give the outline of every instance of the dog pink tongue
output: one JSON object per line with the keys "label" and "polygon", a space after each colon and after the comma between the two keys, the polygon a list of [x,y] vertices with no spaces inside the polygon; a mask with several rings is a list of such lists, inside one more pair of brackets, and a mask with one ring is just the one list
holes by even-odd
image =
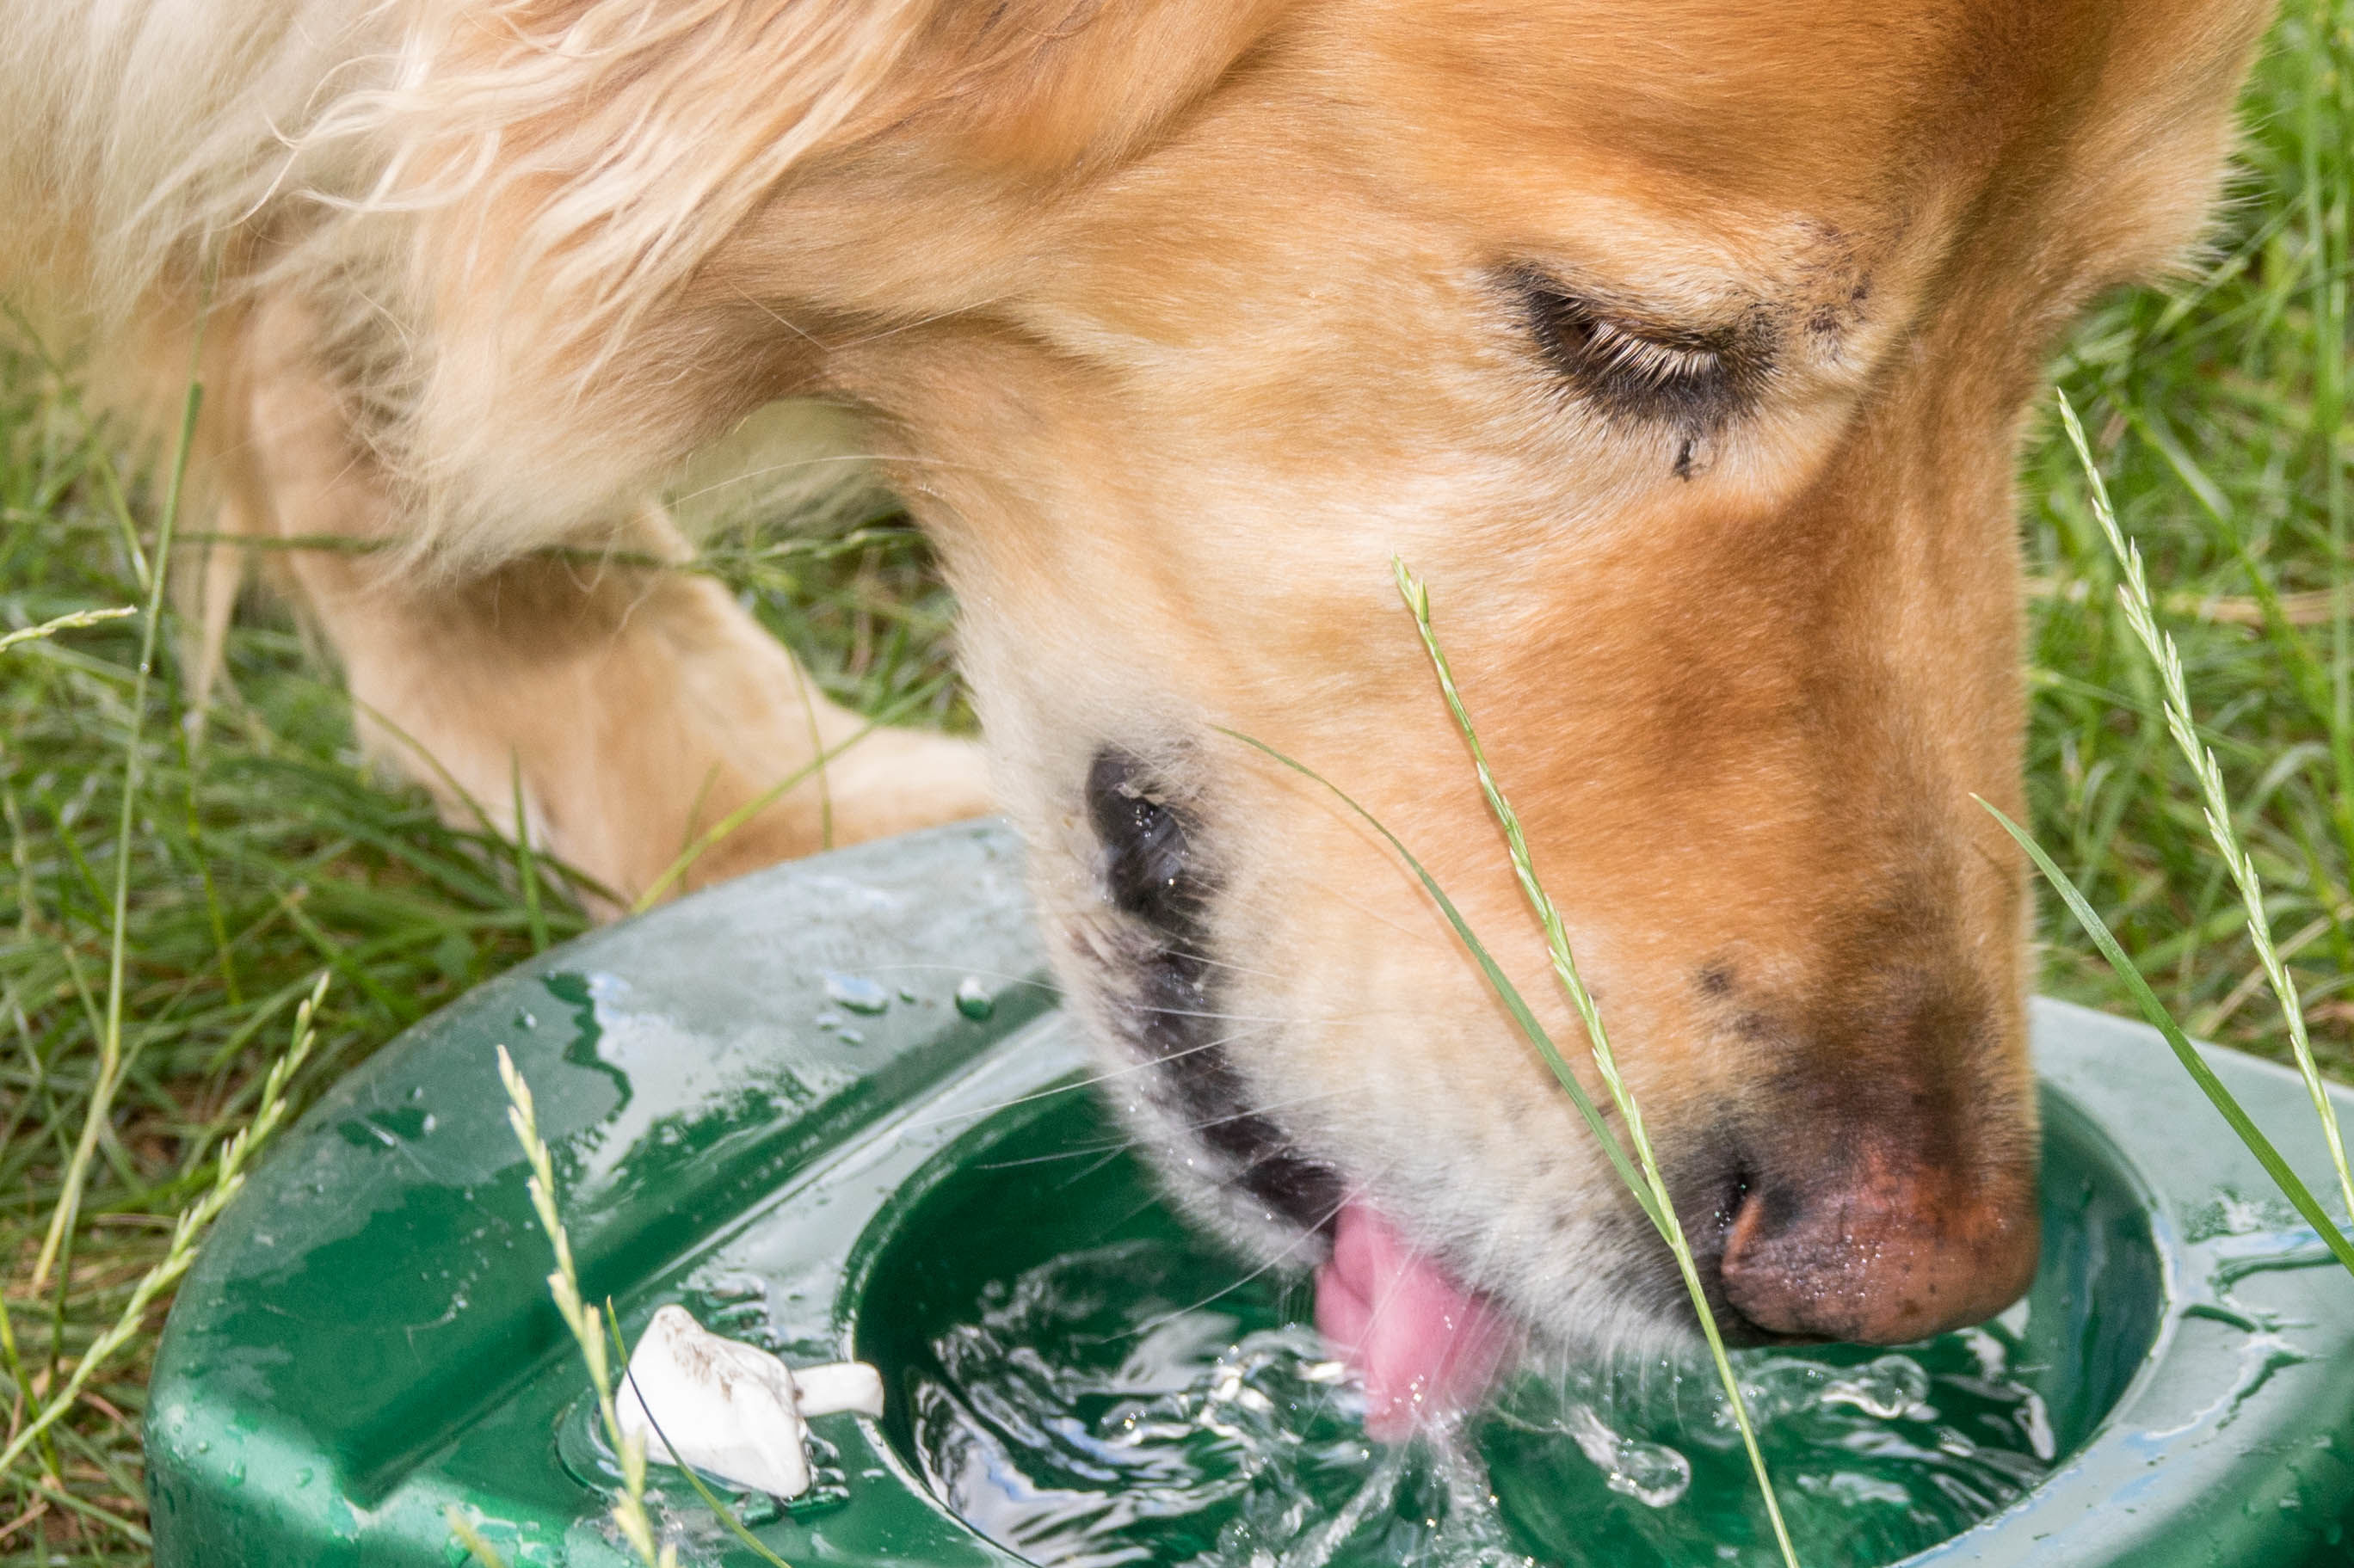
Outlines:
{"label": "dog pink tongue", "polygon": [[1366,1431],[1380,1441],[1402,1441],[1420,1423],[1441,1420],[1471,1405],[1483,1395],[1511,1348],[1514,1334],[1499,1310],[1453,1280],[1436,1262],[1409,1246],[1385,1218],[1366,1204],[1352,1202],[1339,1213],[1331,1258],[1316,1275],[1316,1324],[1363,1379],[1367,1398]]}

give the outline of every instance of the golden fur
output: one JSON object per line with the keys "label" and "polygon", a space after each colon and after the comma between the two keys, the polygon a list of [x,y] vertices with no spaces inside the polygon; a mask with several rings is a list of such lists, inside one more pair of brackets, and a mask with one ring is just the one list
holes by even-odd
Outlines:
{"label": "golden fur", "polygon": [[[1479,1288],[1557,1337],[1644,1338],[1669,1323],[1672,1291],[1572,1117],[1410,880],[1330,799],[1222,737],[1241,730],[1332,775],[1420,852],[1536,996],[1544,963],[1388,574],[1394,553],[1427,577],[1464,688],[1703,1232],[1740,1309],[1776,1329],[1779,1269],[1817,1270],[1827,1298],[1797,1329],[1899,1339],[2002,1306],[2032,1266],[2033,1113],[2023,1036],[2025,891],[2016,854],[1971,795],[2020,809],[2013,443],[2052,340],[2094,291],[2168,267],[2196,238],[2228,150],[2230,98],[2266,16],[2255,0],[166,0],[141,8],[28,0],[30,48],[1,69],[0,198],[35,219],[0,242],[14,289],[106,346],[120,397],[176,381],[207,288],[208,472],[232,528],[397,541],[397,568],[296,552],[285,575],[345,662],[382,747],[430,783],[498,802],[518,758],[543,839],[626,896],[673,854],[700,800],[707,821],[807,759],[801,676],[720,593],[693,579],[564,568],[525,553],[551,542],[678,547],[650,496],[673,465],[780,396],[844,402],[945,556],[1002,802],[1025,832],[1057,959],[1170,1161],[1226,1178],[1182,1189],[1198,1210],[1272,1255],[1309,1257],[1315,1239],[1204,1127],[1199,1086],[1122,1054],[1161,1039],[1156,975],[1191,984],[1237,1102]],[[894,735],[854,751],[832,779],[848,839],[979,808],[977,765],[955,742]],[[1182,927],[1160,929],[1111,895],[1088,783],[1103,758],[1184,828]],[[1857,1214],[1842,1251],[1734,1232],[1742,1189],[1844,1149],[1829,1182]],[[814,847],[805,792],[735,842],[725,870]],[[1648,375],[1712,360],[1731,380],[1721,404],[1674,403]],[[1854,1255],[1863,1233],[1946,1295]]]}

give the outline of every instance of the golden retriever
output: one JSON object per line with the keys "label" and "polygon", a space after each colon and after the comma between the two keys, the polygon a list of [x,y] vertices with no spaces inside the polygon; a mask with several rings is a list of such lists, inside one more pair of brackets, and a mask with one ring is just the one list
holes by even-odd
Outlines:
{"label": "golden retriever", "polygon": [[[1402,866],[1326,794],[1228,738],[1244,732],[1331,775],[1418,852],[1535,996],[1544,957],[1390,577],[1394,554],[1427,577],[1461,681],[1646,1106],[1718,1310],[1738,1337],[1911,1340],[2004,1308],[2035,1268],[2037,1128],[2022,1018],[2029,900],[2019,857],[1972,795],[2019,812],[2021,719],[2013,448],[2052,340],[2094,291],[2168,268],[2197,238],[2229,150],[2231,100],[2267,15],[2256,0],[18,0],[0,74],[0,281],[43,321],[82,334],[115,398],[167,405],[200,365],[206,489],[228,531],[394,546],[282,553],[283,577],[341,657],[373,743],[445,798],[504,801],[519,767],[527,832],[625,897],[645,887],[682,842],[853,730],[716,585],[638,565],[590,571],[540,546],[684,550],[653,497],[673,464],[781,397],[856,409],[869,447],[945,558],[999,800],[1028,837],[1037,903],[1069,996],[1099,1034],[1119,1102],[1190,1212],[1268,1260],[1320,1266],[1320,1318],[1363,1370],[1377,1427],[1466,1396],[1513,1332],[1565,1346],[1659,1348],[1690,1334],[1677,1276],[1565,1102]],[[845,840],[982,810],[979,754],[956,740],[889,732],[849,750],[829,780]],[[803,789],[768,809],[699,870],[716,875],[815,846],[818,803]]]}

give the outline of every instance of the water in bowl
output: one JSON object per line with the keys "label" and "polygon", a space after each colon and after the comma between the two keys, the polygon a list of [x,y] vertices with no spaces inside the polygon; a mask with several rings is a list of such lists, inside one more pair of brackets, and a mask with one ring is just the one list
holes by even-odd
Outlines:
{"label": "water in bowl", "polygon": [[[1004,1128],[943,1161],[939,1181],[885,1245],[872,1274],[861,1349],[896,1385],[892,1436],[946,1503],[984,1534],[1033,1563],[1078,1568],[1158,1564],[1215,1568],[1501,1568],[1510,1563],[1633,1568],[1779,1563],[1730,1415],[1705,1362],[1530,1369],[1509,1381],[1495,1406],[1453,1430],[1401,1448],[1364,1437],[1360,1397],[1305,1320],[1310,1298],[1296,1283],[1249,1270],[1171,1218],[1133,1160],[1109,1154],[1092,1107],[1074,1099]],[[2047,1259],[2034,1297],[1999,1322],[1893,1352],[1846,1347],[1740,1353],[1737,1367],[1793,1532],[1810,1568],[1887,1564],[1953,1536],[2020,1497],[2090,1432],[2147,1348],[2155,1319],[2155,1261],[2133,1192],[2062,1107],[2047,1157]]]}

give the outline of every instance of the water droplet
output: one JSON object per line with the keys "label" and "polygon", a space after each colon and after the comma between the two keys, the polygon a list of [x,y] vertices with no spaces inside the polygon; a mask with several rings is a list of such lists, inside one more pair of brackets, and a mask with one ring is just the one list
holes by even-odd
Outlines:
{"label": "water droplet", "polygon": [[2023,1403],[2020,1424],[2029,1438],[2031,1450],[2039,1460],[2048,1464],[2056,1457],[2057,1438],[2050,1419],[2046,1404],[2041,1395],[2030,1391]]}
{"label": "water droplet", "polygon": [[1929,1377],[1925,1369],[1908,1358],[1893,1354],[1883,1356],[1824,1387],[1819,1397],[1824,1404],[1847,1404],[1878,1418],[1893,1419],[1906,1414],[1912,1407],[1924,1402],[1929,1391]]}
{"label": "water droplet", "polygon": [[854,1012],[869,1015],[881,1014],[890,1006],[891,993],[881,984],[866,978],[829,971],[823,978],[823,990],[828,1000]]}
{"label": "water droplet", "polygon": [[977,976],[967,976],[960,982],[955,993],[955,1004],[960,1013],[974,1022],[986,1021],[994,1012],[994,999],[985,983]]}
{"label": "water droplet", "polygon": [[1889,1480],[1850,1471],[1836,1471],[1828,1477],[1800,1476],[1798,1486],[1851,1510],[1869,1503],[1903,1509],[1912,1503],[1912,1496],[1903,1486]]}
{"label": "water droplet", "polygon": [[1602,1471],[1608,1489],[1657,1510],[1678,1502],[1689,1488],[1691,1475],[1690,1462],[1680,1452],[1664,1445],[1622,1436],[1606,1425],[1589,1405],[1576,1404],[1568,1413],[1568,1432],[1588,1460]]}

